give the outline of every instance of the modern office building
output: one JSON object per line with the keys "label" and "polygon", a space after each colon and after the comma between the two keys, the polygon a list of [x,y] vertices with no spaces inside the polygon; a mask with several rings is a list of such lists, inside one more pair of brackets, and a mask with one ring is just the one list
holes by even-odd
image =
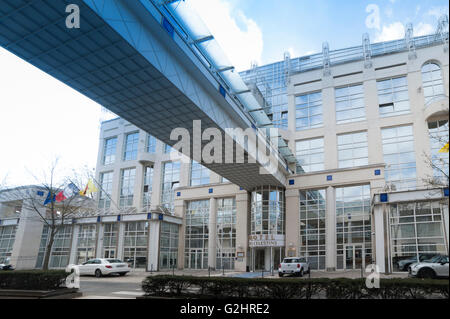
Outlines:
{"label": "modern office building", "polygon": [[[401,260],[448,253],[449,219],[448,214],[448,153],[438,152],[449,141],[449,73],[448,32],[373,44],[365,35],[361,46],[332,51],[324,44],[322,53],[296,58],[286,55],[283,61],[263,66],[256,66],[239,74],[249,87],[256,87],[264,98],[263,108],[298,161],[284,185],[262,185],[249,191],[229,181],[194,161],[172,161],[172,148],[122,118],[102,122],[96,173],[98,211],[95,216],[75,218],[60,231],[50,266],[58,267],[96,257],[125,258],[135,269],[160,270],[176,267],[180,269],[229,269],[240,271],[276,268],[283,256],[306,256],[313,269],[332,271],[356,269],[375,263],[382,272],[403,271]],[[24,238],[33,235],[35,250],[26,252],[27,267],[40,267],[47,236],[46,226],[27,223],[18,203],[3,201],[0,219],[0,261],[10,255],[12,263],[21,264]]]}

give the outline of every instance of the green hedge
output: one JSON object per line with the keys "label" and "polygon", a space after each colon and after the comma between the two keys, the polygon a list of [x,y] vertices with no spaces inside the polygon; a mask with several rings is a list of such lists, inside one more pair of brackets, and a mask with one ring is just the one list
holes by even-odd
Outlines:
{"label": "green hedge", "polygon": [[147,277],[141,284],[146,296],[171,297],[212,298],[218,299],[227,298],[253,298],[276,299],[404,299],[431,298],[449,298],[449,280],[399,279],[380,279],[380,289],[367,289],[364,279],[352,279],[344,278],[330,279],[326,278],[310,279],[257,279],[222,277],[203,277],[159,275]]}
{"label": "green hedge", "polygon": [[50,270],[46,271],[38,270],[29,270],[19,271],[13,270],[15,271],[4,271],[0,272],[0,289],[36,290],[40,290],[47,291],[65,288],[65,278],[69,275],[63,270]]}

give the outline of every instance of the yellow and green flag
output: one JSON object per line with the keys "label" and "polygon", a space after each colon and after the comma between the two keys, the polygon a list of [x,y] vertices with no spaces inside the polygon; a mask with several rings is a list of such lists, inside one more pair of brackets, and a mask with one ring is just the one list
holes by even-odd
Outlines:
{"label": "yellow and green flag", "polygon": [[439,151],[439,153],[449,153],[449,142],[447,142]]}
{"label": "yellow and green flag", "polygon": [[80,191],[80,195],[85,196],[90,195],[90,194],[98,191],[98,190],[95,186],[95,185],[92,180],[89,180],[87,185],[86,186],[84,190]]}

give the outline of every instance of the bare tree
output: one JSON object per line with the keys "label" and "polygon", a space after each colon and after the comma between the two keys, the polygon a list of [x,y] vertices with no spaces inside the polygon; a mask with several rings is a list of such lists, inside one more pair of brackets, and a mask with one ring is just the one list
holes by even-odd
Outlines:
{"label": "bare tree", "polygon": [[[50,257],[55,238],[57,234],[62,228],[67,220],[86,214],[90,215],[95,214],[95,207],[93,199],[86,196],[82,196],[73,189],[82,190],[88,180],[82,175],[78,174],[68,177],[59,178],[57,173],[58,163],[58,158],[52,162],[48,170],[43,172],[43,178],[39,178],[32,174],[37,182],[35,186],[15,188],[2,193],[8,193],[9,200],[16,200],[20,199],[22,202],[22,211],[26,209],[33,212],[49,229],[48,241],[46,247],[43,263],[43,269],[47,270],[49,266]],[[73,184],[76,188],[71,185],[72,189],[71,195],[67,199],[63,195],[65,190],[69,184]]]}

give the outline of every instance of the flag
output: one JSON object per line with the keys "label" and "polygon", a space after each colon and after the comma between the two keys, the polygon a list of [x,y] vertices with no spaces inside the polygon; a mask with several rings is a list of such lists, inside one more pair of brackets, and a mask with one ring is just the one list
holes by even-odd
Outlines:
{"label": "flag", "polygon": [[48,194],[43,204],[44,206],[51,202],[53,202],[56,200],[56,196],[57,195],[53,194],[53,198],[51,200],[51,192],[48,192]]}
{"label": "flag", "polygon": [[64,192],[63,191],[59,192],[56,196],[56,198],[55,196],[57,202],[61,202],[65,200],[67,198],[64,196]]}
{"label": "flag", "polygon": [[83,196],[86,196],[90,194],[98,191],[98,190],[95,186],[92,180],[89,180],[88,183],[83,191],[80,191],[79,194]]}
{"label": "flag", "polygon": [[76,185],[72,183],[70,183],[65,187],[63,191],[59,192],[56,196],[56,201],[59,202],[63,201],[68,198],[72,197],[74,195],[79,193],[80,191]]}
{"label": "flag", "polygon": [[447,142],[439,151],[439,153],[449,153],[449,142]]}

